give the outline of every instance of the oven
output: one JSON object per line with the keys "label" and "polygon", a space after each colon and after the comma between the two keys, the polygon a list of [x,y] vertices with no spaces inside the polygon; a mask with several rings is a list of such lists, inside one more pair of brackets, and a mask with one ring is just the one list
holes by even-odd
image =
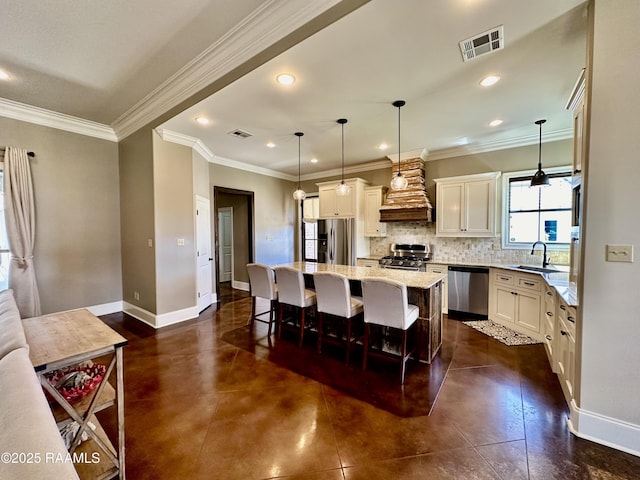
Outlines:
{"label": "oven", "polygon": [[378,264],[381,268],[405,270],[410,271],[426,272],[426,264],[431,258],[431,250],[429,245],[423,244],[394,244],[390,245],[390,254],[380,259]]}

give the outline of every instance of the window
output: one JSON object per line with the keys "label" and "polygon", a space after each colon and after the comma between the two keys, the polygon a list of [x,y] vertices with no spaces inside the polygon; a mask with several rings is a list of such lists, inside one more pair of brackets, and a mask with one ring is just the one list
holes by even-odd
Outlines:
{"label": "window", "polygon": [[303,222],[303,238],[304,244],[303,261],[318,261],[318,228],[317,222],[311,223]]}
{"label": "window", "polygon": [[530,248],[533,243],[540,240],[555,248],[567,248],[570,242],[571,226],[572,189],[570,167],[544,169],[550,178],[550,187],[534,188],[529,187],[534,171],[508,173],[503,176],[503,209],[504,213],[503,232],[503,248]]}
{"label": "window", "polygon": [[8,288],[8,273],[10,258],[9,247],[6,229],[5,216],[4,187],[2,167],[1,169],[2,163],[0,163],[0,291]]}

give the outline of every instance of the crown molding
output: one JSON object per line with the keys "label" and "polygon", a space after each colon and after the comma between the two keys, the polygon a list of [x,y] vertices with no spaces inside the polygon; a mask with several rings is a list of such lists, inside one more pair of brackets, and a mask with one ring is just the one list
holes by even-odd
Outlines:
{"label": "crown molding", "polygon": [[[389,160],[376,160],[378,161],[367,162],[367,163],[350,166],[346,166],[344,169],[344,173],[348,175],[355,174],[362,172],[377,170],[389,167]],[[301,181],[313,180],[333,176],[341,176],[342,172],[342,168],[335,168],[337,169],[325,170],[320,172],[305,174],[301,176]]]}
{"label": "crown molding", "polygon": [[[539,143],[539,134],[533,134],[505,140],[488,141],[475,144],[470,144],[432,151],[430,152],[426,161],[438,160],[462,156],[466,155],[483,153],[506,149],[515,148]],[[544,143],[569,139],[573,138],[573,128],[566,128],[545,133],[543,144]]]}
{"label": "crown molding", "polygon": [[250,172],[281,179],[294,182],[298,180],[296,176],[257,166],[215,155],[200,139],[157,127],[155,131],[160,135],[163,140],[193,148],[197,152],[201,155],[210,163],[216,164],[228,167]]}
{"label": "crown molding", "polygon": [[[429,151],[425,148],[421,148],[400,153],[400,161],[417,158],[421,158],[424,161],[426,161],[429,154]],[[398,154],[391,154],[386,156],[392,163],[398,161]]]}
{"label": "crown molding", "polygon": [[297,29],[340,2],[340,0],[317,0],[310,2],[303,0],[269,0],[264,2],[240,23],[146,96],[113,122],[112,126],[118,137],[122,139],[152,121],[233,70]]}
{"label": "crown molding", "polygon": [[68,115],[2,98],[0,98],[0,116],[53,128],[96,138],[117,142],[118,139],[114,131],[110,126]]}

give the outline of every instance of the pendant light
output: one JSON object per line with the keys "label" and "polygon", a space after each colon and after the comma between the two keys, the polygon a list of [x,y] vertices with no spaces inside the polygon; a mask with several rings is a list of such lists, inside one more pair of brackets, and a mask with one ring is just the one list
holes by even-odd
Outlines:
{"label": "pendant light", "polygon": [[549,176],[542,170],[541,165],[541,156],[542,134],[542,126],[546,121],[546,119],[536,120],[535,124],[539,125],[539,151],[538,168],[535,174],[532,178],[531,182],[530,187],[535,187],[550,186]]}
{"label": "pendant light", "polygon": [[407,178],[402,175],[400,162],[401,158],[400,137],[401,132],[400,113],[400,108],[407,103],[403,100],[398,100],[393,102],[393,106],[398,108],[398,170],[397,175],[394,176],[390,182],[390,186],[392,190],[403,190],[407,188],[408,182]]}
{"label": "pendant light", "polygon": [[345,184],[344,179],[344,124],[346,124],[348,120],[343,118],[336,121],[341,125],[342,129],[342,146],[341,150],[342,158],[342,169],[341,182],[336,188],[336,195],[341,196],[346,196],[350,194],[351,188],[349,185]]}
{"label": "pendant light", "polygon": [[293,191],[293,196],[294,200],[299,201],[303,201],[306,197],[306,193],[301,189],[300,180],[301,149],[300,151],[301,137],[305,134],[302,132],[295,132],[295,134],[298,138],[298,183],[297,190]]}

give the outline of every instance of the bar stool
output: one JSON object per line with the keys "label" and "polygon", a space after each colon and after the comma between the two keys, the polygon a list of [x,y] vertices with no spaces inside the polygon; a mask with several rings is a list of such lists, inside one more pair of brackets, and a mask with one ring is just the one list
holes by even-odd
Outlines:
{"label": "bar stool", "polygon": [[408,303],[407,289],[406,285],[400,282],[384,278],[369,277],[362,280],[365,331],[364,340],[363,370],[366,370],[368,355],[376,355],[385,358],[389,357],[381,352],[369,351],[370,327],[373,324],[401,330],[402,336],[400,357],[401,365],[401,384],[404,384],[406,362],[415,349],[415,344],[411,351],[407,351],[407,331],[415,324],[419,314],[418,306]]}
{"label": "bar stool", "polygon": [[348,365],[349,361],[352,342],[356,340],[352,339],[352,319],[363,312],[363,306],[362,297],[352,296],[348,279],[343,275],[331,272],[314,272],[313,277],[317,298],[317,310],[318,314],[317,325],[318,334],[317,351],[321,353],[323,340],[330,343],[342,344],[342,334],[334,340],[329,337],[323,337],[323,333],[324,314],[331,315],[343,319],[346,326],[345,343],[346,341],[346,351],[345,360]]}
{"label": "bar stool", "polygon": [[274,267],[278,289],[279,300],[278,323],[278,330],[277,334],[280,339],[283,326],[282,321],[284,304],[296,307],[300,312],[299,320],[300,324],[299,331],[299,347],[302,347],[305,324],[305,312],[307,308],[316,305],[316,295],[313,290],[305,288],[303,273],[296,269],[285,266]]}
{"label": "bar stool", "polygon": [[[252,299],[252,309],[250,323],[250,328],[253,329],[255,320],[268,324],[268,336],[271,336],[272,324],[275,320],[276,308],[278,301],[278,289],[275,281],[273,269],[267,265],[256,263],[250,263],[246,266],[248,271],[250,282],[250,291]],[[256,308],[257,298],[263,298],[269,301],[269,310],[256,314]],[[264,320],[258,317],[269,312],[269,320]]]}

